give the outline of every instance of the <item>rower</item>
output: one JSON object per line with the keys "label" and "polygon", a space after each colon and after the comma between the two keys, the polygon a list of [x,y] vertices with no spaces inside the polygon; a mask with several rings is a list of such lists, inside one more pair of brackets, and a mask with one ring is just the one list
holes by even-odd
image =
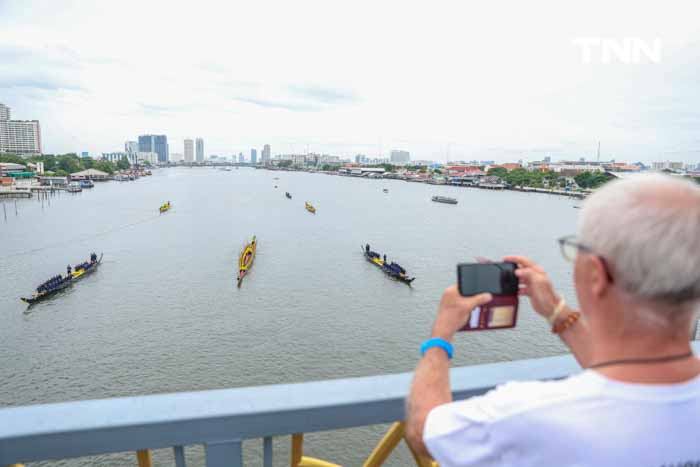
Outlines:
{"label": "rower", "polygon": [[368,244],[366,244],[365,249],[368,254],[370,251],[370,245]]}
{"label": "rower", "polygon": [[385,253],[383,256],[383,261],[386,265],[387,260],[386,255]]}
{"label": "rower", "polygon": [[97,258],[96,252],[95,254],[94,251],[91,255],[91,262],[96,262]]}
{"label": "rower", "polygon": [[67,268],[67,276],[70,277],[72,272],[72,269],[70,265],[68,265]]}

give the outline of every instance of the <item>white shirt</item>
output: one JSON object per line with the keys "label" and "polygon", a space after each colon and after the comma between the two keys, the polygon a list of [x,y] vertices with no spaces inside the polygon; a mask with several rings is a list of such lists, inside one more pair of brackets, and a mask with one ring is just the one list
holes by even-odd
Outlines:
{"label": "white shirt", "polygon": [[546,382],[515,382],[500,386],[485,395],[436,407],[428,414],[423,436],[428,450],[441,467],[462,466],[535,466],[540,467],[583,466],[675,467],[680,466],[700,466],[700,376],[681,384],[658,385],[632,384],[613,381],[591,370],[562,380]]}

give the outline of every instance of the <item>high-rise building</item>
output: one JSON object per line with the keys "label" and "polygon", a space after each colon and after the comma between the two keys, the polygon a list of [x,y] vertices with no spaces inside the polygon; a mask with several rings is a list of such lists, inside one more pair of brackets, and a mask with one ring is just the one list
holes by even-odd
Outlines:
{"label": "high-rise building", "polygon": [[185,139],[184,142],[184,158],[185,162],[192,162],[194,159],[194,141],[191,139]]}
{"label": "high-rise building", "polygon": [[390,159],[392,163],[406,163],[410,161],[410,154],[408,151],[398,150],[392,150],[391,153]]}
{"label": "high-rise building", "polygon": [[269,144],[265,144],[261,155],[261,160],[263,164],[268,163],[271,159],[271,151],[270,146]]}
{"label": "high-rise building", "polygon": [[41,135],[39,121],[35,120],[28,121],[20,120],[11,120],[11,115],[10,108],[0,103],[0,152],[31,155],[32,154],[41,154]]}
{"label": "high-rise building", "polygon": [[250,159],[252,164],[256,164],[257,162],[257,150],[255,149],[251,149],[251,155]]}
{"label": "high-rise building", "polygon": [[170,157],[171,162],[177,163],[183,161],[184,159],[184,155],[181,153],[172,153],[171,152]]}
{"label": "high-rise building", "polygon": [[196,138],[196,158],[197,162],[203,162],[204,160],[204,142],[202,138]]}
{"label": "high-rise building", "polygon": [[114,152],[112,153],[102,153],[102,159],[109,161],[113,163],[116,163],[123,159],[127,159],[130,164],[133,165],[137,163],[137,153],[119,152]]}
{"label": "high-rise building", "polygon": [[158,156],[158,163],[167,163],[169,160],[169,149],[166,135],[141,135],[138,139],[138,152],[155,152]]}
{"label": "high-rise building", "polygon": [[238,159],[239,163],[243,163],[245,162],[244,158],[243,153],[239,153]]}
{"label": "high-rise building", "polygon": [[134,141],[126,141],[125,144],[125,152],[135,154],[139,152],[139,149],[138,142]]}

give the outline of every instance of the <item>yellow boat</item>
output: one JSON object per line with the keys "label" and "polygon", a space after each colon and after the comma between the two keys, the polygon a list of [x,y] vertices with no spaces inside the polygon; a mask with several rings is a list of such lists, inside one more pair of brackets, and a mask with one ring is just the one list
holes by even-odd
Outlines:
{"label": "yellow boat", "polygon": [[168,210],[172,207],[172,205],[169,200],[159,208],[160,213],[166,212]]}
{"label": "yellow boat", "polygon": [[315,214],[316,212],[316,211],[315,207],[310,204],[309,202],[305,202],[305,206],[306,210],[310,212]]}
{"label": "yellow boat", "polygon": [[242,281],[245,276],[252,266],[255,257],[257,246],[256,236],[253,236],[251,242],[245,245],[239,257],[239,271],[237,279],[237,284],[239,288]]}

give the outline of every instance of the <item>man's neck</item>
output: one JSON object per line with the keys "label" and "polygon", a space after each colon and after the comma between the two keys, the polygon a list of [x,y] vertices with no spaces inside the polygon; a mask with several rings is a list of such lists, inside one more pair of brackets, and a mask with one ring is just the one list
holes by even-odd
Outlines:
{"label": "man's neck", "polygon": [[[681,356],[692,351],[689,339],[682,337],[676,337],[652,334],[640,335],[623,334],[615,336],[607,335],[601,336],[594,340],[595,344],[592,350],[592,365],[621,360],[629,362],[631,360]],[[594,370],[607,377],[624,382],[654,384],[669,384],[685,382],[700,375],[700,360],[693,357],[689,357],[663,362],[637,363],[623,363],[603,366]]]}

